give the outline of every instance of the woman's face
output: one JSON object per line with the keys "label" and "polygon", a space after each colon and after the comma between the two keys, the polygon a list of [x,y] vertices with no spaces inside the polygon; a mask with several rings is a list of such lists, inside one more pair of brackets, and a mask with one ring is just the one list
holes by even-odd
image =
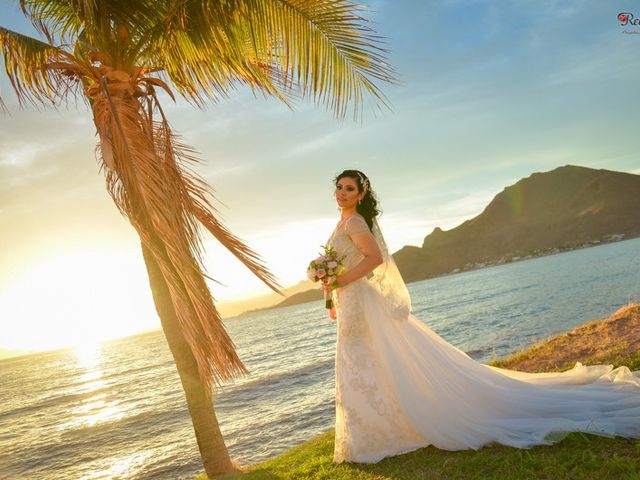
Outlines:
{"label": "woman's face", "polygon": [[337,203],[340,208],[348,208],[355,207],[359,201],[364,195],[358,191],[357,180],[350,177],[342,177],[336,184],[335,196]]}

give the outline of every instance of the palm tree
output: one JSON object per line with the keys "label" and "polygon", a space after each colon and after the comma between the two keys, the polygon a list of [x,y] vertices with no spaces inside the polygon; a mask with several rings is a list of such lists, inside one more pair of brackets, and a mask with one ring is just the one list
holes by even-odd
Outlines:
{"label": "palm tree", "polygon": [[209,186],[188,167],[199,160],[191,148],[181,143],[169,124],[160,100],[163,92],[175,100],[175,92],[197,107],[227,98],[235,87],[244,86],[290,104],[296,98],[308,96],[332,109],[338,117],[344,117],[351,106],[356,117],[361,112],[363,96],[368,95],[380,105],[386,103],[375,81],[393,81],[393,72],[385,61],[379,38],[368,26],[361,7],[344,0],[20,0],[21,9],[43,38],[37,39],[0,27],[0,41],[6,72],[21,105],[29,103],[54,107],[76,97],[89,104],[98,136],[97,152],[112,200],[138,232],[156,308],[179,373],[206,472],[209,477],[234,470],[213,412],[213,387],[246,371],[212,301],[203,270],[201,234],[204,227],[267,285],[277,292],[280,287],[259,256],[221,224],[212,205]]}

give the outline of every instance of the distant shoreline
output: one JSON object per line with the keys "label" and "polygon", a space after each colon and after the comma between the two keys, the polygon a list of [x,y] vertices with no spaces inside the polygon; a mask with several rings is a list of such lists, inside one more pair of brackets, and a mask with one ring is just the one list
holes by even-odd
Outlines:
{"label": "distant shoreline", "polygon": [[[507,254],[497,261],[483,263],[467,264],[461,268],[457,268],[447,273],[436,275],[422,279],[423,280],[431,278],[435,278],[443,276],[491,267],[527,260],[564,253],[571,251],[606,245],[636,238],[640,238],[640,235],[626,236],[623,234],[611,234],[600,240],[593,240],[577,245],[564,245],[557,247],[553,247],[543,250],[538,253],[529,254],[524,256],[514,255],[510,257]],[[467,269],[467,265],[472,265]],[[415,280],[409,283],[421,280]]]}
{"label": "distant shoreline", "polygon": [[[623,241],[640,238],[640,235],[635,235],[629,236],[622,234],[610,234],[599,240],[593,240],[576,245],[565,245],[549,248],[538,253],[521,256],[507,254],[495,262],[467,264],[461,268],[457,268],[449,272],[407,282],[407,284],[410,284],[434,278],[439,278],[466,272],[477,270],[554,255],[593,247],[602,246]],[[248,310],[229,318],[231,319],[242,315],[277,309],[280,308],[314,302],[322,299],[323,294],[320,289],[310,289],[291,295],[280,302],[271,306]],[[316,298],[311,296],[311,292],[317,292]],[[295,301],[296,297],[300,297],[301,301]]]}

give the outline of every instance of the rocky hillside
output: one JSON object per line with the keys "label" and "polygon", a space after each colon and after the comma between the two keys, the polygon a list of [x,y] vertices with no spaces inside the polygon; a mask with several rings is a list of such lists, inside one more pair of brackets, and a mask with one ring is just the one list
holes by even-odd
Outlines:
{"label": "rocky hillside", "polygon": [[393,255],[407,283],[455,271],[537,255],[580,246],[586,243],[595,243],[640,236],[640,175],[574,166],[564,166],[549,172],[535,173],[506,188],[494,197],[481,214],[448,231],[437,228],[425,238],[422,247],[405,246]]}

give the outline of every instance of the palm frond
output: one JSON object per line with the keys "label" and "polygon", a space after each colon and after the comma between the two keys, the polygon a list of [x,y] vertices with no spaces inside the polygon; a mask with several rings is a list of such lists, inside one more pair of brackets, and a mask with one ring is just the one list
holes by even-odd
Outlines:
{"label": "palm frond", "polygon": [[272,81],[272,77],[264,73],[264,69],[258,69],[247,57],[243,44],[232,36],[232,24],[238,22],[229,12],[224,2],[213,2],[213,6],[207,2],[184,1],[164,4],[166,9],[155,26],[147,30],[137,46],[139,58],[148,69],[162,72],[186,100],[200,107],[204,107],[208,99],[215,102],[228,97],[238,84],[243,83],[253,88],[278,97],[286,101]]}
{"label": "palm frond", "polygon": [[[149,0],[21,0],[22,8],[53,44],[53,37],[60,37],[59,43],[73,39],[82,40],[86,50],[101,53],[109,65],[121,64],[130,69],[134,62],[148,70],[161,71],[183,97],[202,108],[208,100],[217,101],[227,97],[236,86],[245,85],[255,91],[274,96],[288,104],[296,97],[308,96],[332,109],[337,117],[345,117],[349,105],[353,106],[354,114],[361,111],[364,94],[385,105],[387,100],[375,82],[394,82],[394,73],[386,61],[382,40],[370,27],[363,8],[347,0],[183,0],[160,2]],[[122,32],[127,38],[126,49],[118,43]]]}
{"label": "palm frond", "polygon": [[68,63],[64,63],[69,59],[69,54],[63,50],[34,38],[0,27],[0,45],[7,75],[21,105],[28,101],[34,104],[49,104],[54,105],[56,99],[61,97],[70,88],[75,86],[75,79],[65,74],[65,65],[72,66]]}
{"label": "palm frond", "polygon": [[77,38],[82,28],[82,21],[79,15],[80,11],[75,6],[73,2],[68,0],[20,0],[20,5],[23,12],[33,25],[47,40],[50,44],[58,44],[69,43]]}
{"label": "palm frond", "polygon": [[156,107],[161,113],[162,119],[156,126],[154,134],[154,141],[158,156],[164,158],[165,173],[168,177],[166,188],[175,190],[171,197],[182,199],[184,211],[184,221],[179,224],[187,231],[191,250],[201,263],[203,250],[198,232],[198,225],[202,225],[207,230],[228,250],[254,274],[275,292],[281,293],[281,287],[275,277],[268,269],[258,254],[245,244],[246,243],[230,232],[226,226],[218,220],[218,213],[210,200],[213,196],[213,192],[207,183],[189,167],[189,164],[196,164],[201,162],[192,148],[179,142],[177,135],[173,131],[156,98]]}
{"label": "palm frond", "polygon": [[[195,45],[208,55],[210,48],[226,55],[228,68],[238,81],[269,94],[273,94],[283,99],[298,92],[328,106],[339,117],[344,117],[351,103],[355,114],[361,113],[363,96],[367,94],[386,105],[386,98],[375,82],[395,82],[395,74],[386,60],[386,51],[382,46],[382,38],[375,34],[364,15],[366,9],[347,0],[229,0],[225,2],[186,2],[204,6],[198,14],[183,15],[184,35],[192,38],[198,32]],[[212,58],[209,64],[214,63],[218,55]],[[204,64],[205,72],[210,67]]]}
{"label": "palm frond", "polygon": [[188,170],[184,163],[196,161],[195,152],[178,142],[165,119],[160,122],[152,122],[150,110],[131,97],[112,95],[108,84],[104,81],[101,95],[96,95],[93,101],[94,117],[101,141],[101,154],[107,174],[108,189],[121,212],[127,216],[140,235],[143,243],[152,253],[166,281],[182,332],[195,357],[202,380],[208,387],[247,372],[242,363],[215,307],[205,280],[201,261],[202,247],[200,233],[200,222],[257,275],[277,291],[279,286],[255,253],[217,221],[207,199],[209,191],[204,181]]}
{"label": "palm frond", "polygon": [[351,103],[355,114],[361,111],[363,97],[366,93],[384,105],[387,101],[375,81],[394,82],[394,72],[387,62],[381,38],[370,28],[362,7],[347,0],[262,0],[186,1],[164,4],[165,11],[157,25],[148,32],[140,51],[146,65],[162,68],[182,96],[201,107],[209,99],[216,101],[227,96],[236,85],[243,84],[266,95],[272,95],[287,103],[296,96],[309,96],[331,108],[338,117],[344,117]]}
{"label": "palm frond", "polygon": [[67,44],[74,43],[82,33],[85,40],[97,47],[99,42],[103,48],[108,44],[117,41],[117,27],[124,26],[130,26],[133,31],[140,32],[145,31],[149,26],[157,23],[157,16],[160,12],[157,8],[158,1],[150,0],[20,0],[22,11],[32,23],[36,29],[40,32],[53,44]]}
{"label": "palm frond", "polygon": [[246,11],[246,28],[250,30],[254,51],[262,55],[268,55],[267,59],[280,68],[285,79],[290,83],[301,87],[304,95],[308,95],[330,107],[338,117],[345,117],[349,104],[353,103],[354,114],[358,114],[362,108],[363,93],[368,93],[385,105],[386,98],[374,81],[395,82],[395,74],[386,60],[386,51],[382,46],[382,39],[370,28],[368,20],[363,16],[364,8],[347,0],[240,0]]}

